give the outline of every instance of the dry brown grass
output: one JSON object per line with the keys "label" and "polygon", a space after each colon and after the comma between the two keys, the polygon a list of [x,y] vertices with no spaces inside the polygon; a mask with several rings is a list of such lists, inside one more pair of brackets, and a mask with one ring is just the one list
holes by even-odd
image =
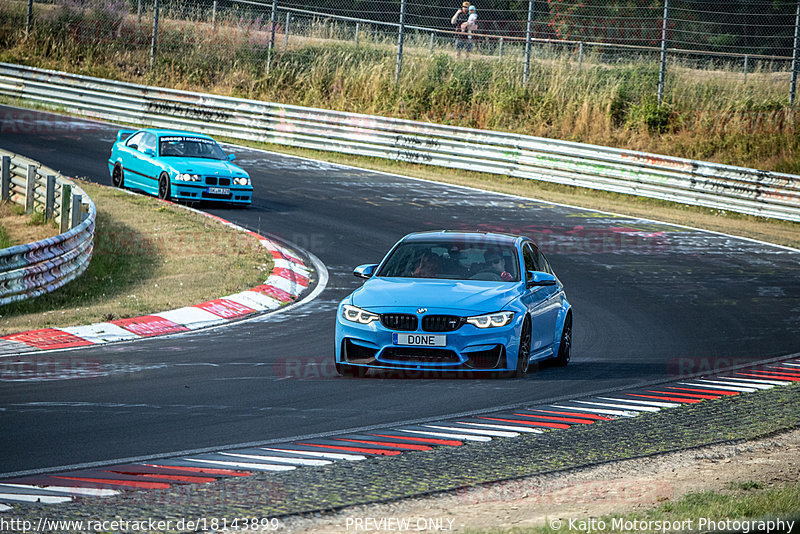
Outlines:
{"label": "dry brown grass", "polygon": [[25,214],[24,209],[22,206],[9,202],[2,202],[0,205],[0,227],[4,229],[8,240],[6,246],[18,245],[35,242],[58,234],[58,228],[52,223],[40,224],[39,218],[34,219],[31,215]]}

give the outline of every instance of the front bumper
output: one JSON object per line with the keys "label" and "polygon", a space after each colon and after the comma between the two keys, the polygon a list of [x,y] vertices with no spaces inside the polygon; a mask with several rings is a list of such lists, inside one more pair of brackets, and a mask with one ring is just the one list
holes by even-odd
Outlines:
{"label": "front bumper", "polygon": [[[340,307],[337,314],[336,334],[335,338],[337,363],[377,369],[398,370],[424,370],[469,372],[515,370],[522,322],[522,314],[516,314],[513,321],[508,326],[481,329],[467,323],[454,331],[444,332],[422,331],[422,320],[418,321],[418,328],[412,333],[446,335],[446,345],[441,347],[415,347],[394,344],[393,335],[402,331],[389,329],[377,321],[367,325],[352,322],[343,318]],[[452,315],[452,311],[430,309],[427,314],[443,314]],[[397,313],[410,313],[407,311],[397,311]],[[476,315],[463,313],[459,315]]]}
{"label": "front bumper", "polygon": [[194,201],[199,201],[222,202],[236,204],[249,204],[252,202],[253,190],[252,186],[224,186],[224,188],[230,191],[230,195],[220,195],[209,192],[209,186],[204,184],[198,183],[178,181],[173,180],[171,183],[171,194],[173,198]]}

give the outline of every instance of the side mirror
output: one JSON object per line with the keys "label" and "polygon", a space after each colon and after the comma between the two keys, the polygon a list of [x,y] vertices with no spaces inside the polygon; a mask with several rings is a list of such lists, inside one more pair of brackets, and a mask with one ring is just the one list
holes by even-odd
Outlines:
{"label": "side mirror", "polygon": [[527,285],[528,287],[541,286],[554,286],[557,282],[555,276],[551,274],[543,272],[535,271],[528,271],[528,278]]}
{"label": "side mirror", "polygon": [[229,153],[226,159],[227,159],[227,161],[231,162],[235,160],[236,158],[235,154],[231,153],[230,155]]}
{"label": "side mirror", "polygon": [[155,150],[148,148],[146,149],[144,149],[143,153],[148,156],[153,157],[155,157]]}
{"label": "side mirror", "polygon": [[376,264],[365,264],[359,266],[355,268],[353,272],[354,276],[361,278],[367,279],[373,276],[374,272],[378,265]]}

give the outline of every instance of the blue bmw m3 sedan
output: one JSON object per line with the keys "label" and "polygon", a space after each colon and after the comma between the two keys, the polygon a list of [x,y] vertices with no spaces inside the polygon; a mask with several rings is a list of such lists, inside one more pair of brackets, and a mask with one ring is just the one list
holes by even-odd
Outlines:
{"label": "blue bmw m3 sedan", "polygon": [[518,377],[524,377],[532,363],[552,359],[558,365],[566,365],[571,357],[572,311],[563,287],[546,258],[531,239],[522,236],[477,232],[438,231],[408,234],[396,244],[379,264],[361,265],[354,270],[355,276],[366,279],[365,283],[341,302],[337,310],[335,341],[335,367],[341,375],[362,376],[370,369],[452,372],[499,372]]}

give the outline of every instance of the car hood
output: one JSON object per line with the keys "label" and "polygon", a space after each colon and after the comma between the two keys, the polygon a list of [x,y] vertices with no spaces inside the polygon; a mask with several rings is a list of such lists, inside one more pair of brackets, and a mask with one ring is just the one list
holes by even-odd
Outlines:
{"label": "car hood", "polygon": [[236,165],[224,160],[215,160],[204,158],[186,158],[168,157],[163,160],[180,173],[211,175],[217,175],[225,177],[242,176],[247,176],[246,172]]}
{"label": "car hood", "polygon": [[431,310],[438,309],[457,310],[486,313],[500,310],[512,299],[518,295],[519,283],[512,282],[506,283],[500,282],[461,280],[441,280],[373,277],[351,295],[353,305],[372,311],[384,311],[390,309],[427,307]]}

